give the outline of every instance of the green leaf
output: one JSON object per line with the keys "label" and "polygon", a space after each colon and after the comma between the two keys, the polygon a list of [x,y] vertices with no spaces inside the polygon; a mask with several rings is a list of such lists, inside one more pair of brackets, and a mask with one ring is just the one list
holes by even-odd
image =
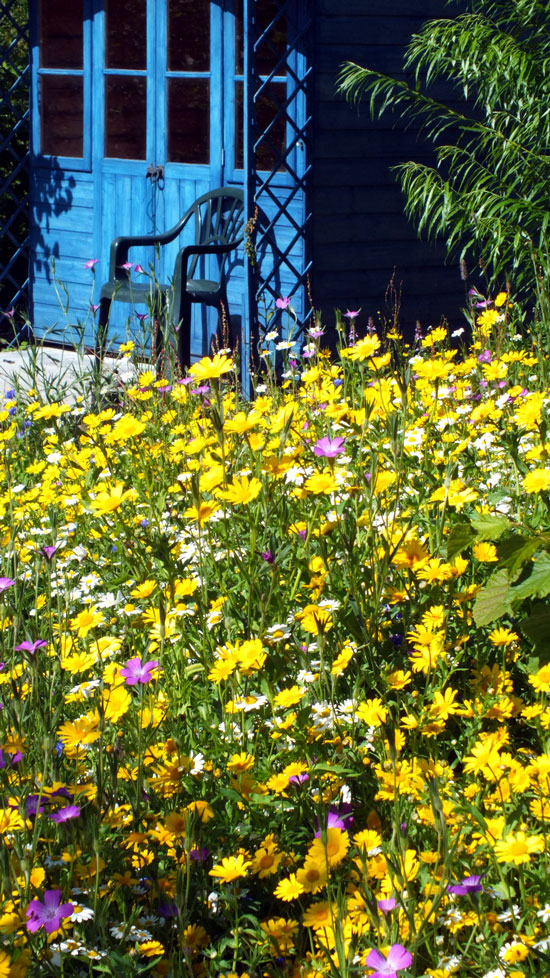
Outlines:
{"label": "green leaf", "polygon": [[493,891],[497,896],[503,900],[508,901],[512,900],[515,896],[515,891],[513,887],[504,882],[501,882],[491,886],[491,891]]}
{"label": "green leaf", "polygon": [[533,562],[531,572],[527,578],[517,585],[510,589],[510,602],[515,608],[524,600],[529,597],[546,597],[550,592],[550,556],[546,553],[541,553]]}
{"label": "green leaf", "polygon": [[487,584],[478,594],[474,603],[473,612],[475,622],[478,627],[488,624],[497,619],[509,611],[508,604],[508,599],[510,588],[509,576],[507,570],[501,569],[494,573]]}
{"label": "green leaf", "polygon": [[449,561],[455,556],[460,553],[472,543],[476,535],[471,525],[466,522],[461,522],[454,525],[450,531],[447,540],[447,561]]}
{"label": "green leaf", "polygon": [[510,529],[510,523],[507,517],[503,515],[474,513],[470,515],[470,522],[478,540],[482,542],[493,542],[499,539],[505,531]]}
{"label": "green leaf", "polygon": [[543,603],[537,603],[532,609],[529,617],[522,621],[519,626],[522,633],[533,643],[537,655],[533,657],[533,662],[529,669],[529,672],[537,671],[540,666],[546,664],[550,661],[550,606]]}
{"label": "green leaf", "polygon": [[205,667],[200,663],[193,663],[188,666],[186,666],[184,672],[185,676],[189,677],[205,670]]}
{"label": "green leaf", "polygon": [[515,535],[499,543],[497,550],[500,567],[507,568],[512,576],[520,570],[526,562],[530,560],[540,545],[540,541],[538,537],[532,536]]}

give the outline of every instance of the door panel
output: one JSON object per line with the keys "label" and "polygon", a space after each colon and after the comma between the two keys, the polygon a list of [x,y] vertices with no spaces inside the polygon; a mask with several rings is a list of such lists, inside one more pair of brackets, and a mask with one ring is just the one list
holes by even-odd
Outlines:
{"label": "door panel", "polygon": [[[104,258],[102,274],[108,276],[107,257],[110,240],[119,235],[163,232],[175,224],[197,196],[218,185],[221,175],[222,86],[221,82],[222,18],[220,5],[210,0],[140,0],[140,17],[128,19],[126,7],[134,0],[107,0],[102,64],[104,109],[100,123],[105,125],[97,139],[103,139],[104,155],[98,164],[101,175],[98,185],[101,202],[101,253]],[[153,249],[132,252],[129,259],[148,270],[152,264],[157,280],[170,282],[178,248],[193,240],[194,229],[189,228],[189,237],[161,250],[160,259]],[[125,340],[129,307],[113,302],[108,340],[115,345]],[[130,23],[133,35],[131,52],[118,38],[120,28]],[[164,167],[164,178],[155,182],[146,176],[149,165]],[[138,315],[131,315],[130,333],[143,327]],[[137,305],[135,313],[143,314],[147,309]]]}

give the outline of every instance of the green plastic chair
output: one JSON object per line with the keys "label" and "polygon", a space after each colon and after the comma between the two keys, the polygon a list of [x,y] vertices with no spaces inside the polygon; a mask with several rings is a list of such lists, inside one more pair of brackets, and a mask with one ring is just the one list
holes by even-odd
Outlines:
{"label": "green plastic chair", "polygon": [[[244,213],[244,194],[242,189],[224,187],[208,192],[197,199],[176,225],[165,233],[118,237],[111,242],[109,280],[102,286],[100,297],[100,310],[96,349],[96,355],[101,363],[105,349],[109,317],[112,301],[136,304],[151,303],[151,283],[138,283],[131,280],[129,270],[123,267],[128,261],[129,250],[134,247],[162,246],[174,241],[193,218],[195,225],[195,243],[179,249],[176,259],[173,278],[171,285],[160,284],[153,298],[156,307],[178,330],[177,352],[181,368],[190,365],[191,307],[194,302],[221,309],[222,303],[227,311],[224,267],[227,256],[239,246],[243,239]],[[219,276],[217,280],[194,278],[201,256],[219,256]],[[157,318],[157,354],[162,342],[162,324]]]}

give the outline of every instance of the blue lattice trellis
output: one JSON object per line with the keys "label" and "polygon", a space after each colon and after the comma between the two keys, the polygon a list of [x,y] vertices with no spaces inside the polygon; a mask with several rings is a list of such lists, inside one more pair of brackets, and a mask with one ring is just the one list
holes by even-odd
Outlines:
{"label": "blue lattice trellis", "polygon": [[[311,216],[309,212],[307,191],[311,173],[309,153],[311,60],[307,39],[312,35],[312,0],[273,0],[269,5],[263,0],[248,0],[246,7],[246,29],[245,71],[247,86],[245,137],[248,213],[255,216],[254,239],[255,260],[249,263],[250,294],[251,354],[254,355],[253,325],[258,319],[258,309],[264,306],[271,307],[282,292],[291,297],[301,328],[311,315],[307,295],[307,283],[311,264],[308,247]],[[287,38],[282,50],[274,41],[278,34]],[[268,100],[270,107],[267,120],[261,106]],[[269,70],[262,74],[262,68],[267,62]],[[270,10],[266,23],[266,7]],[[281,146],[281,130],[285,136]]]}
{"label": "blue lattice trellis", "polygon": [[29,170],[29,15],[27,0],[1,0],[0,5],[0,311],[27,302],[29,245],[28,230]]}

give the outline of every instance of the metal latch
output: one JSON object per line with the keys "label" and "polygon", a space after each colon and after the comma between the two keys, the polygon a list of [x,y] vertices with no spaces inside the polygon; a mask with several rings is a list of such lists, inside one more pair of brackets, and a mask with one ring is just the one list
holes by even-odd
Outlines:
{"label": "metal latch", "polygon": [[153,184],[164,183],[164,165],[155,165],[151,163],[148,167],[146,173],[146,179],[150,179]]}

